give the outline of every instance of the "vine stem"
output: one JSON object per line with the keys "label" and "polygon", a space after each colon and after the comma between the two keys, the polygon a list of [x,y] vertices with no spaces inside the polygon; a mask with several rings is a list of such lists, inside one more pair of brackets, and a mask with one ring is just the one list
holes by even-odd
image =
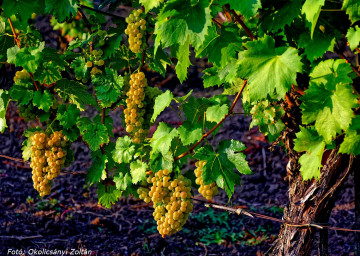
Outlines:
{"label": "vine stem", "polygon": [[190,153],[205,139],[213,132],[225,121],[227,117],[231,116],[234,108],[240,97],[247,83],[247,80],[244,80],[244,82],[239,92],[233,102],[228,112],[222,120],[214,126],[211,130],[204,134],[203,135],[201,139],[192,146],[189,150],[178,156],[174,158],[174,161],[176,161],[184,157]]}
{"label": "vine stem", "polygon": [[241,26],[251,39],[251,40],[255,40],[256,38],[250,30],[242,20],[240,16],[233,10],[232,11],[227,3],[225,6],[226,10],[232,14],[236,20]]}
{"label": "vine stem", "polygon": [[[16,44],[20,49],[21,47],[20,42],[18,38],[18,36],[16,32],[14,27],[10,18],[8,18],[8,21],[10,25],[14,38],[14,40]],[[36,82],[33,77],[33,75],[30,71],[29,73],[30,77],[35,86],[37,91],[39,90],[38,86]]]}
{"label": "vine stem", "polygon": [[16,162],[27,163],[28,165],[28,162],[18,158],[14,158],[9,156],[4,155],[0,155],[0,158],[5,158]]}

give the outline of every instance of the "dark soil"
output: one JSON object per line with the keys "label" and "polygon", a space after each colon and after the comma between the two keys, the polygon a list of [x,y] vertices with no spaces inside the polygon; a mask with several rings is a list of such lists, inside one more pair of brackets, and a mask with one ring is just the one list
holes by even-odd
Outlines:
{"label": "dark soil", "polygon": [[[163,238],[157,233],[156,226],[152,216],[153,208],[142,201],[131,197],[121,199],[110,211],[98,206],[95,188],[90,188],[85,182],[86,169],[90,166],[91,159],[89,150],[84,144],[74,143],[72,147],[75,153],[75,162],[55,179],[51,195],[40,200],[32,185],[31,170],[28,164],[0,158],[0,255],[7,255],[8,249],[40,249],[61,250],[82,249],[91,250],[93,255],[263,255],[271,245],[280,229],[280,224],[272,221],[226,213],[218,210],[208,209],[200,202],[195,201],[194,210],[182,231],[169,237]],[[247,147],[245,152],[254,174],[242,177],[242,186],[236,188],[236,192],[231,200],[231,204],[255,212],[278,218],[282,218],[282,209],[287,202],[286,155],[278,147],[273,151],[269,151],[269,144],[256,129],[248,130],[250,119],[242,115],[237,115],[227,120],[212,143],[216,144],[222,139],[237,139],[243,141]],[[9,127],[4,134],[0,134],[0,154],[21,159],[22,134],[26,128],[37,123],[26,124],[19,118],[15,104],[11,103],[7,113],[7,123]],[[191,88],[195,88],[195,95],[205,97],[221,93],[221,90],[201,90],[201,70],[206,64],[203,60],[190,69],[188,84],[179,85],[176,78],[172,78],[163,83],[164,79],[148,72],[147,76],[153,85],[161,83],[163,88],[173,88],[175,96],[182,96]],[[344,182],[343,188],[331,217],[330,225],[351,228],[354,222],[354,208],[353,175]],[[330,231],[329,236],[330,255],[354,255],[354,233]],[[110,113],[114,119],[114,132],[116,137],[124,134],[120,119],[120,109]],[[170,110],[162,114],[158,121],[177,122],[176,116]],[[223,192],[214,200],[223,204],[229,200]],[[6,84],[6,80],[11,81],[2,72],[1,84]],[[314,249],[312,255],[317,255],[316,248],[317,241],[314,241]],[[240,102],[235,112],[241,112]],[[171,71],[166,77],[172,76]],[[193,163],[188,164],[194,169]]]}

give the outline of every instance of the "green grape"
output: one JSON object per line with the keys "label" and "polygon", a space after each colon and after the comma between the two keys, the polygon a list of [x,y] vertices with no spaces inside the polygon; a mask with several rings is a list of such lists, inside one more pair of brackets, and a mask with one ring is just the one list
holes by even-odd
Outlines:
{"label": "green grape", "polygon": [[133,10],[133,11],[126,19],[126,23],[127,21],[128,25],[125,31],[125,32],[129,37],[128,41],[129,43],[130,50],[134,52],[135,53],[141,53],[145,47],[146,43],[143,37],[146,30],[146,23],[145,19],[142,18],[143,14],[142,10],[140,9],[136,9],[138,10]]}

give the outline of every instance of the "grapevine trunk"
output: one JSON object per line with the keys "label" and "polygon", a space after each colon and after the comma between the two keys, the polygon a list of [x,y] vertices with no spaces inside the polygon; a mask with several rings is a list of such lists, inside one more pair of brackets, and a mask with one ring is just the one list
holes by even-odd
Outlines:
{"label": "grapevine trunk", "polygon": [[[289,183],[289,202],[284,211],[284,220],[288,223],[328,223],[331,212],[334,205],[336,196],[339,191],[339,180],[349,172],[344,172],[349,167],[349,159],[339,154],[337,149],[329,150],[326,161],[323,158],[323,166],[320,179],[316,180],[304,181],[301,176],[298,169],[299,165],[297,156],[290,159],[288,170],[290,174]],[[314,226],[297,227],[286,224],[284,224],[281,229],[277,239],[269,250],[268,255],[275,256],[283,255],[290,256],[310,255],[312,243],[317,230]],[[326,233],[324,231],[320,238],[319,251],[320,255],[327,255]]]}

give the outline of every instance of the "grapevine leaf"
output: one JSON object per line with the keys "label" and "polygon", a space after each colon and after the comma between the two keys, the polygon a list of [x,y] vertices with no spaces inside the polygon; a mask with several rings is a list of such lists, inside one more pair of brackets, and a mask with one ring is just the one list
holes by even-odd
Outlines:
{"label": "grapevine leaf", "polygon": [[275,40],[269,36],[265,36],[264,38],[259,38],[258,40],[245,43],[246,51],[240,52],[239,57],[239,73],[244,78],[248,78],[249,87],[248,85],[244,92],[246,98],[253,102],[258,100],[265,99],[269,94],[271,98],[278,99],[283,98],[285,94],[291,88],[291,84],[296,84],[296,80],[297,72],[302,72],[302,67],[301,58],[299,57],[296,48],[286,47],[275,48]]}
{"label": "grapevine leaf", "polygon": [[37,106],[38,108],[43,110],[47,112],[48,110],[49,112],[50,108],[53,104],[55,99],[53,95],[47,90],[42,93],[41,91],[35,91],[34,94],[33,102],[34,106]]}
{"label": "grapevine leaf", "polygon": [[333,51],[335,43],[335,37],[333,33],[323,33],[320,29],[316,29],[312,39],[308,34],[304,33],[303,32],[300,36],[298,44],[300,48],[301,47],[305,48],[305,53],[308,59],[311,61],[315,60],[315,59],[320,57],[327,51]]}
{"label": "grapevine leaf", "polygon": [[178,132],[176,129],[173,129],[163,122],[161,122],[157,128],[151,140],[151,144],[150,144],[153,150],[153,152],[161,152],[164,157],[169,151],[171,144],[172,140],[177,136]]}
{"label": "grapevine leaf", "polygon": [[11,48],[7,49],[7,62],[10,63],[15,64],[16,60],[16,55],[20,50],[20,49],[17,45]]}
{"label": "grapevine leaf", "polygon": [[157,37],[155,41],[156,49],[161,39],[165,47],[176,45],[178,44],[183,45],[187,40],[189,35],[191,39],[191,43],[201,44],[203,42],[208,31],[208,28],[211,24],[211,18],[209,4],[209,0],[199,0],[196,4],[191,6],[191,0],[172,0],[167,2],[167,3],[158,16],[155,28],[155,33]]}
{"label": "grapevine leaf", "polygon": [[240,178],[238,173],[234,172],[234,168],[236,168],[242,173],[247,174],[252,173],[245,159],[245,155],[238,152],[245,149],[245,147],[242,143],[233,140],[229,141],[220,141],[218,148],[218,153],[215,152],[211,146],[207,146],[203,147],[196,151],[195,158],[199,160],[205,160],[206,164],[204,167],[203,177],[205,185],[215,181],[219,187],[224,188],[230,199],[234,191],[234,186],[238,184],[239,186],[241,183]]}
{"label": "grapevine leaf", "polygon": [[340,153],[353,154],[356,156],[360,154],[360,116],[355,116],[353,119],[351,124],[348,130],[345,134],[344,140],[340,146],[339,151]]}
{"label": "grapevine leaf", "polygon": [[170,172],[173,168],[173,165],[174,159],[171,153],[169,151],[168,153],[164,155],[160,153],[156,152],[151,154],[150,161],[149,166],[150,164],[150,169],[154,172],[156,172],[160,170],[168,169]]}
{"label": "grapevine leaf", "polygon": [[343,3],[342,9],[345,10],[346,10],[346,12],[349,16],[352,23],[354,23],[359,20],[360,20],[360,4],[358,0],[344,0]]}
{"label": "grapevine leaf", "polygon": [[250,18],[255,16],[260,8],[262,7],[261,2],[260,0],[221,0],[218,2],[222,5],[229,3],[231,8],[240,12],[246,19],[250,19]]}
{"label": "grapevine leaf", "polygon": [[221,79],[220,78],[217,73],[218,69],[217,67],[210,67],[212,68],[208,68],[204,70],[203,71],[204,75],[202,76],[203,82],[204,89],[205,88],[212,87],[217,85],[221,85],[222,83]]}
{"label": "grapevine leaf", "polygon": [[[7,58],[7,53],[8,49],[9,49],[13,48],[13,44],[14,42],[12,37],[5,34],[2,34],[0,31],[0,61],[2,62],[6,62]],[[1,66],[3,64],[0,64],[0,68]]]}
{"label": "grapevine leaf", "polygon": [[188,68],[191,64],[189,56],[190,56],[190,49],[189,51],[190,43],[190,39],[189,37],[181,44],[177,45],[173,47],[172,52],[175,52],[175,56],[176,56],[178,60],[177,64],[175,68],[176,69],[176,73],[181,83],[182,82],[187,78],[187,70]]}
{"label": "grapevine leaf", "polygon": [[339,152],[342,153],[353,154],[356,156],[360,154],[360,135],[358,132],[354,131],[348,131],[345,136],[343,143],[340,146]]}
{"label": "grapevine leaf", "polygon": [[301,165],[300,171],[302,176],[304,180],[308,180],[314,178],[318,178],[320,175],[320,170],[322,166],[321,162],[325,146],[325,143],[323,139],[316,131],[313,127],[308,128],[300,127],[300,132],[296,133],[296,137],[297,137],[294,141],[294,149],[299,152],[306,152],[300,157],[299,162]]}
{"label": "grapevine leaf", "polygon": [[164,77],[165,77],[166,72],[166,68],[167,66],[172,64],[171,60],[168,54],[160,47],[159,46],[157,50],[155,55],[154,53],[155,51],[154,47],[150,47],[147,49],[147,53],[149,61],[149,68],[159,73]]}
{"label": "grapevine leaf", "polygon": [[309,124],[315,121],[315,127],[319,135],[323,136],[327,144],[330,143],[335,136],[343,130],[347,130],[354,115],[352,108],[357,106],[356,96],[352,92],[351,85],[339,83],[336,87],[328,85],[323,85],[311,84],[305,95],[301,98],[303,102],[301,106],[302,112],[302,119],[304,124]]}
{"label": "grapevine leaf", "polygon": [[126,136],[124,137],[119,137],[116,142],[116,147],[114,151],[113,152],[113,157],[114,161],[120,164],[123,163],[130,163],[135,152],[135,146],[132,144],[131,139],[130,137]]}
{"label": "grapevine leaf", "polygon": [[318,19],[321,11],[321,7],[324,6],[325,2],[325,0],[306,0],[302,8],[301,13],[304,14],[305,14],[306,19],[310,24],[311,22],[311,29],[310,27],[311,33],[311,38],[313,38],[313,33]]}
{"label": "grapevine leaf", "polygon": [[192,96],[191,96],[187,102],[183,104],[183,109],[186,119],[193,122],[196,121],[198,121],[198,118],[204,115],[204,113],[211,104],[211,101],[205,98],[196,98]]}
{"label": "grapevine leaf", "polygon": [[8,104],[10,100],[8,92],[1,89],[0,90],[0,132],[2,133],[4,132],[6,127],[7,127],[6,122],[5,116],[6,114]]}
{"label": "grapevine leaf", "polygon": [[87,88],[83,85],[75,81],[70,80],[66,79],[60,79],[56,84],[55,90],[59,93],[60,97],[64,99],[65,100],[70,100],[70,102],[76,105],[81,111],[85,111],[84,105],[86,104],[94,106],[97,106],[97,103],[93,97],[87,92]]}
{"label": "grapevine leaf", "polygon": [[103,124],[95,123],[91,123],[86,125],[81,129],[81,132],[83,136],[83,140],[88,144],[90,149],[93,151],[98,150],[102,144],[109,142],[109,138],[107,130],[105,125]]}
{"label": "grapevine leaf", "polygon": [[267,31],[271,31],[276,32],[281,29],[283,29],[286,25],[290,25],[299,14],[301,10],[302,2],[303,1],[295,0],[292,0],[288,1],[284,1],[284,5],[280,8],[276,10],[268,10],[263,13],[263,16],[261,20],[261,24]]}
{"label": "grapevine leaf", "polygon": [[311,79],[310,84],[316,83],[317,85],[323,84],[327,84],[331,85],[331,89],[334,89],[335,85],[339,83],[352,83],[352,79],[348,76],[352,71],[351,67],[343,60],[339,60],[341,59],[335,60],[331,59],[320,62],[317,66],[316,65],[313,69],[310,74]]}
{"label": "grapevine leaf", "polygon": [[219,143],[218,150],[220,152],[225,152],[230,162],[234,164],[236,169],[242,174],[248,175],[253,173],[252,172],[247,161],[245,160],[246,156],[242,153],[239,153],[247,148],[246,147],[245,145],[239,141],[233,140],[224,140]]}
{"label": "grapevine leaf", "polygon": [[32,13],[37,12],[37,11],[39,7],[37,2],[41,2],[42,1],[22,0],[4,0],[4,1],[1,6],[1,7],[3,11],[3,15],[8,18],[12,16],[12,15],[16,15],[17,19],[21,19],[20,20],[21,27],[26,28],[28,19],[30,19]]}
{"label": "grapevine leaf", "polygon": [[99,203],[100,204],[105,207],[110,209],[120,198],[122,195],[122,191],[116,189],[116,186],[109,184],[104,184],[100,183],[96,186],[98,187],[97,192]]}
{"label": "grapevine leaf", "polygon": [[52,84],[61,79],[62,78],[60,70],[64,70],[64,67],[60,67],[51,63],[44,63],[43,66],[39,67],[34,74],[34,79],[38,81],[43,84]]}
{"label": "grapevine leaf", "polygon": [[179,135],[183,145],[189,145],[198,141],[202,138],[203,133],[203,129],[201,125],[202,124],[197,123],[193,124],[189,121],[185,121],[178,129]]}
{"label": "grapevine leaf", "polygon": [[169,106],[174,96],[173,95],[170,91],[171,90],[167,90],[167,91],[160,95],[155,98],[154,111],[153,116],[152,114],[151,122],[154,122],[159,114],[167,107]]}
{"label": "grapevine leaf", "polygon": [[19,83],[12,86],[9,91],[10,93],[10,95],[13,100],[17,100],[19,105],[27,105],[33,99],[34,93],[34,85],[29,82],[30,83]]}
{"label": "grapevine leaf", "polygon": [[28,161],[30,159],[32,152],[31,148],[32,146],[31,140],[28,138],[23,141],[21,151],[22,149],[22,156],[24,161]]}
{"label": "grapevine leaf", "polygon": [[133,184],[135,184],[146,179],[146,171],[148,167],[147,163],[137,160],[138,161],[131,162],[130,165],[130,170]]}
{"label": "grapevine leaf", "polygon": [[[114,127],[113,124],[113,120],[110,116],[106,116],[104,120],[104,124],[106,128],[107,132],[110,135],[108,136],[114,137],[113,132],[114,131],[112,131]],[[101,115],[96,115],[98,116],[94,117],[93,121],[96,123],[97,121],[97,123],[101,123],[102,118]]]}
{"label": "grapevine leaf", "polygon": [[139,3],[145,7],[145,11],[146,13],[150,11],[152,9],[159,6],[164,0],[139,0]]}
{"label": "grapevine leaf", "polygon": [[76,125],[78,119],[80,115],[80,110],[74,104],[71,104],[67,105],[60,105],[57,114],[56,119],[60,121],[60,125],[62,125],[65,129],[69,129]]}
{"label": "grapevine leaf", "polygon": [[45,7],[45,11],[50,14],[54,15],[56,19],[60,22],[64,22],[67,18],[76,14],[78,6],[77,4],[78,0],[60,0],[62,1],[54,0],[46,0]]}
{"label": "grapevine leaf", "polygon": [[174,101],[177,103],[182,103],[186,101],[190,96],[192,94],[193,90],[191,90],[188,92],[189,93],[183,96],[174,98]]}
{"label": "grapevine leaf", "polygon": [[360,30],[359,26],[356,25],[354,28],[350,27],[348,31],[346,36],[348,40],[350,47],[352,51],[357,47],[359,46],[360,42]]}
{"label": "grapevine leaf", "polygon": [[206,113],[206,120],[210,122],[214,122],[219,123],[225,116],[228,112],[228,105],[224,104],[223,105],[217,104],[217,105],[207,108]]}
{"label": "grapevine leaf", "polygon": [[115,182],[116,186],[117,189],[120,190],[125,191],[129,185],[130,187],[132,183],[132,181],[131,176],[127,173],[123,174],[125,173],[120,172],[118,175],[114,176],[113,181]]}
{"label": "grapevine leaf", "polygon": [[108,68],[105,69],[105,74],[96,75],[92,80],[93,84],[95,87],[96,95],[98,99],[100,102],[101,107],[106,108],[106,107],[110,107],[112,104],[116,102],[121,95],[121,90],[123,86],[124,82],[123,76],[119,76],[115,70]]}
{"label": "grapevine leaf", "polygon": [[108,161],[106,155],[103,155],[99,150],[97,151],[91,152],[92,161],[92,165],[90,167],[87,171],[86,181],[91,183],[89,184],[92,184],[98,182],[102,179],[106,178],[106,164]]}
{"label": "grapevine leaf", "polygon": [[236,52],[241,50],[242,41],[238,33],[238,27],[234,24],[223,23],[221,29],[220,36],[217,32],[217,29],[215,25],[209,28],[209,32],[200,48],[196,50],[197,56],[208,56],[208,60],[216,65],[221,67],[228,63],[231,59],[236,57]]}
{"label": "grapevine leaf", "polygon": [[86,62],[84,57],[78,57],[71,63],[70,67],[74,69],[75,75],[78,78],[85,78],[89,72],[89,68],[86,66]]}
{"label": "grapevine leaf", "polygon": [[[41,53],[44,48],[44,42],[43,42],[37,47],[25,47],[20,49],[16,54],[15,59],[15,63],[14,63],[17,67],[21,66],[29,72],[30,72],[34,73],[39,66],[42,58],[43,57],[42,53]],[[9,55],[8,58],[9,60]]]}

